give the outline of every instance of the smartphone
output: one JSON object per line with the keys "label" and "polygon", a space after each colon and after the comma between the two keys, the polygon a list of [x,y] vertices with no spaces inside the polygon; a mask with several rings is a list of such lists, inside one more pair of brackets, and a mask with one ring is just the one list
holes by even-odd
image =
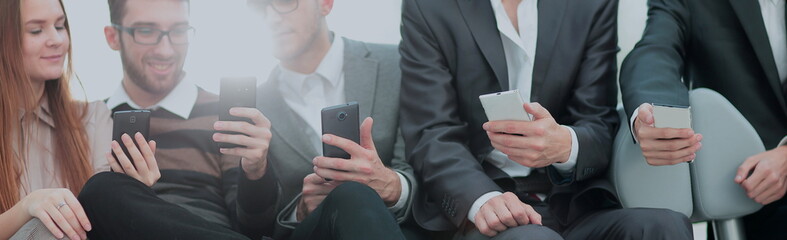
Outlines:
{"label": "smartphone", "polygon": [[674,128],[678,129],[683,128],[691,128],[691,115],[689,106],[681,106],[662,104],[652,103],[653,108],[654,124],[655,128]]}
{"label": "smartphone", "polygon": [[[360,144],[360,139],[359,106],[357,102],[351,102],[349,103],[328,107],[321,110],[322,134],[332,134],[355,142],[356,143]],[[350,159],[351,157],[349,153],[337,147],[323,143],[323,156],[334,158],[339,158]]]}
{"label": "smartphone", "polygon": [[487,94],[479,96],[481,102],[487,117],[489,121],[507,120],[530,121],[532,120],[531,116],[526,112],[523,106],[524,102],[518,90],[513,90]]}
{"label": "smartphone", "polygon": [[[121,138],[123,134],[128,134],[134,141],[135,146],[139,149],[139,147],[134,136],[137,132],[141,133],[149,142],[150,114],[150,110],[130,110],[128,111],[118,111],[113,114],[113,137],[112,139],[118,142],[127,158],[134,164],[126,146]],[[113,151],[112,153],[113,157],[117,158]]]}
{"label": "smartphone", "polygon": [[[220,84],[219,121],[244,121],[254,125],[251,119],[240,117],[230,115],[229,110],[234,107],[239,107],[256,108],[256,93],[257,81],[255,77],[235,77],[231,78],[222,78]],[[245,146],[221,142],[217,142],[218,146],[221,148],[228,148],[245,147]],[[229,131],[219,131],[219,133],[232,134],[241,134],[241,133]]]}

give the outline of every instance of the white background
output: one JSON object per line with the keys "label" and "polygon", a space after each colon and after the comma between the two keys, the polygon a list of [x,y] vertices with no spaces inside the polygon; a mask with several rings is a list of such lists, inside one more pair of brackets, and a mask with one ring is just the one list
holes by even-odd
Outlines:
{"label": "white background", "polygon": [[[247,8],[244,0],[191,0],[191,23],[197,30],[197,37],[191,44],[185,67],[188,79],[211,92],[218,92],[219,77],[227,76],[257,76],[260,82],[267,79],[267,73],[277,62],[270,54],[268,41],[261,19]],[[118,86],[123,74],[119,54],[108,47],[103,34],[103,27],[110,24],[107,2],[103,0],[64,0],[72,31],[75,70],[84,87],[84,93],[76,80],[71,85],[76,97],[84,96],[89,100],[103,99],[111,95]],[[399,31],[401,7],[401,0],[336,0],[333,11],[328,17],[329,27],[340,35],[363,41],[396,44],[401,40]],[[620,5],[619,38],[621,50],[618,59],[619,63],[640,37],[646,16],[645,0],[621,0]]]}

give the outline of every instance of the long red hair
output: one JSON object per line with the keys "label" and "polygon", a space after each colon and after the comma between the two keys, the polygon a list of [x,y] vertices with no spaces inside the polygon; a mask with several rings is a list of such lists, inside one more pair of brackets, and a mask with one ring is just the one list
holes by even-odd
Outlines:
{"label": "long red hair", "polygon": [[[0,190],[0,213],[7,211],[19,201],[22,169],[26,160],[26,144],[22,139],[29,131],[36,118],[31,114],[39,105],[39,98],[35,100],[31,81],[23,63],[22,38],[21,0],[2,0],[0,4],[0,60],[0,140]],[[69,46],[63,75],[58,79],[49,80],[45,82],[44,90],[55,125],[52,143],[57,166],[62,182],[77,195],[86,181],[92,174],[91,157],[86,131],[82,121],[87,111],[85,102],[73,100],[69,89],[72,72],[72,61],[71,46]],[[66,19],[65,26],[70,40],[70,28]],[[27,114],[25,121],[19,122],[21,114]],[[60,1],[61,9],[64,4]]]}

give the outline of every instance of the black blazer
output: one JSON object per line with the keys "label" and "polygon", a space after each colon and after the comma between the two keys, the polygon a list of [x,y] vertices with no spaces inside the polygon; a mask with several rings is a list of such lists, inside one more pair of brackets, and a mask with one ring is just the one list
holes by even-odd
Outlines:
{"label": "black blazer", "polygon": [[[463,223],[473,202],[488,191],[503,191],[493,180],[506,176],[500,170],[483,163],[484,157],[493,149],[481,125],[488,121],[479,100],[478,95],[509,89],[505,56],[493,11],[489,0],[403,0],[400,52],[402,56],[401,125],[406,144],[406,156],[414,168],[424,190],[415,197],[414,216],[420,225],[430,230],[451,230]],[[596,181],[606,169],[610,158],[612,138],[619,121],[615,112],[616,98],[617,0],[542,0],[538,2],[539,24],[531,97],[531,101],[540,103],[549,110],[558,123],[572,127],[578,136],[579,152],[575,174],[570,178],[562,179],[551,166],[546,169],[555,185],[550,204],[564,223],[581,214],[583,206],[569,207],[569,202],[574,202],[578,191],[603,188],[607,192],[611,192],[608,185]],[[555,192],[568,193],[565,198],[557,198]]]}
{"label": "black blazer", "polygon": [[649,17],[643,37],[623,63],[620,82],[624,105],[630,118],[636,108],[643,103],[659,103],[688,105],[688,87],[691,82],[694,88],[709,88],[719,92],[731,102],[756,129],[767,148],[775,147],[787,133],[787,105],[762,17],[758,1],[754,0],[650,0],[649,5]]}

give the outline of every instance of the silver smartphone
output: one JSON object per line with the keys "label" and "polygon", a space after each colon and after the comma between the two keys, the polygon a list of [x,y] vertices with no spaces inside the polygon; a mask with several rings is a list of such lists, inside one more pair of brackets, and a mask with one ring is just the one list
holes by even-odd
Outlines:
{"label": "silver smartphone", "polygon": [[509,120],[526,121],[531,121],[532,119],[530,115],[525,110],[523,106],[524,102],[518,90],[507,91],[487,94],[479,96],[481,102],[487,117],[489,121]]}
{"label": "silver smartphone", "polygon": [[654,124],[655,128],[674,128],[678,129],[683,128],[691,128],[691,115],[689,106],[681,106],[662,104],[652,103],[653,108]]}

